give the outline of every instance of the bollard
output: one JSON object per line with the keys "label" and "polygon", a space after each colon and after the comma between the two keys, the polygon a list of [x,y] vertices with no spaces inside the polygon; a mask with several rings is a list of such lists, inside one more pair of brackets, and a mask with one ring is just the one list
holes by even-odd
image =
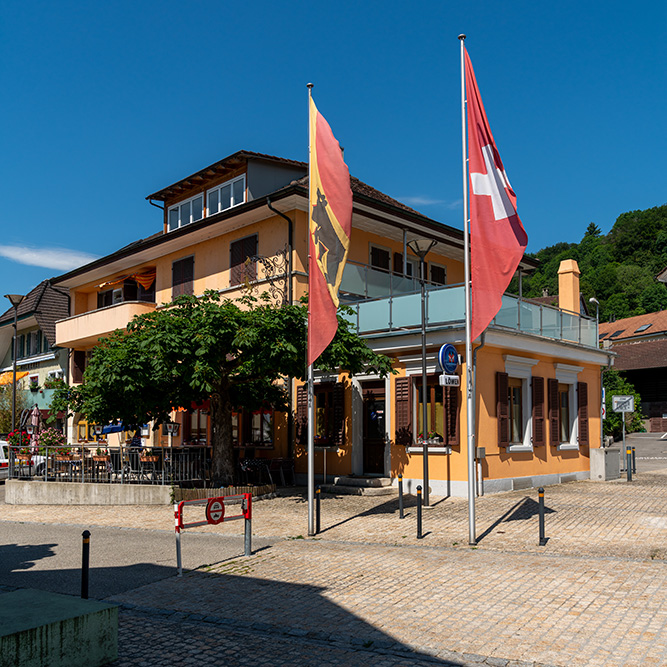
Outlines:
{"label": "bollard", "polygon": [[545,535],[545,518],[544,495],[544,490],[541,486],[538,490],[539,506],[539,546],[545,546],[547,542]]}
{"label": "bollard", "polygon": [[632,455],[631,448],[627,446],[626,451],[626,463],[627,481],[630,482],[632,481]]}
{"label": "bollard", "polygon": [[321,514],[320,515],[321,509],[321,501],[320,503],[321,495],[321,487],[317,485],[316,492],[316,520],[315,535],[319,534],[321,526],[320,518]]}
{"label": "bollard", "polygon": [[632,470],[633,474],[636,474],[636,450],[634,446],[633,445],[631,449],[632,451]]}
{"label": "bollard", "polygon": [[399,503],[399,519],[404,519],[403,491],[403,478],[402,474],[398,474],[398,481]]}
{"label": "bollard", "polygon": [[245,496],[242,507],[243,507],[244,525],[244,554],[247,558],[252,555],[252,495],[248,492]]}
{"label": "bollard", "polygon": [[81,599],[88,599],[89,565],[90,532],[86,530],[82,534],[83,541],[82,548],[82,559],[81,582]]}
{"label": "bollard", "polygon": [[422,539],[422,487],[417,485],[417,539]]}

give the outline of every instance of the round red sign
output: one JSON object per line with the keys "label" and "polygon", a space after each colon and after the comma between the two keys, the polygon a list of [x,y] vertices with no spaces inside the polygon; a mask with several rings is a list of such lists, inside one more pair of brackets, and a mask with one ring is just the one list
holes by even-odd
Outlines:
{"label": "round red sign", "polygon": [[209,524],[217,524],[223,521],[224,517],[225,508],[223,499],[218,498],[213,498],[208,501],[206,509],[206,518]]}

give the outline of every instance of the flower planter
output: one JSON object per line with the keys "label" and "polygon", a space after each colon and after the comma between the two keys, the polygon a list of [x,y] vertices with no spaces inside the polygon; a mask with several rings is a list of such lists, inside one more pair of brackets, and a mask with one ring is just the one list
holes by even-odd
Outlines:
{"label": "flower planter", "polygon": [[93,455],[91,460],[98,462],[106,462],[110,461],[110,456],[102,455]]}
{"label": "flower planter", "polygon": [[159,456],[154,455],[150,455],[148,456],[142,456],[141,459],[142,462],[148,462],[155,463],[159,462]]}

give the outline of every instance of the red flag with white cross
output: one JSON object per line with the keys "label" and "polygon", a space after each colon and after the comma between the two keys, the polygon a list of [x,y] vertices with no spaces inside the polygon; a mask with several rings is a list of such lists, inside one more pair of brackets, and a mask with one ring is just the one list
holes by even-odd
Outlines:
{"label": "red flag with white cross", "polygon": [[469,56],[465,50],[465,73],[467,101],[470,208],[471,282],[472,299],[471,340],[475,340],[485,329],[501,308],[503,295],[520,263],[527,245],[527,235],[518,216],[516,206],[516,196],[510,184],[490,129]]}

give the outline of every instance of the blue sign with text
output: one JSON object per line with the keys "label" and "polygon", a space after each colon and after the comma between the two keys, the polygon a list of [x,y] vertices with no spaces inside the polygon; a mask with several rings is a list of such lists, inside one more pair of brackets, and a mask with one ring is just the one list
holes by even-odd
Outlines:
{"label": "blue sign with text", "polygon": [[441,347],[438,356],[438,360],[441,367],[446,374],[453,374],[457,369],[459,361],[456,349],[452,344],[447,343]]}

